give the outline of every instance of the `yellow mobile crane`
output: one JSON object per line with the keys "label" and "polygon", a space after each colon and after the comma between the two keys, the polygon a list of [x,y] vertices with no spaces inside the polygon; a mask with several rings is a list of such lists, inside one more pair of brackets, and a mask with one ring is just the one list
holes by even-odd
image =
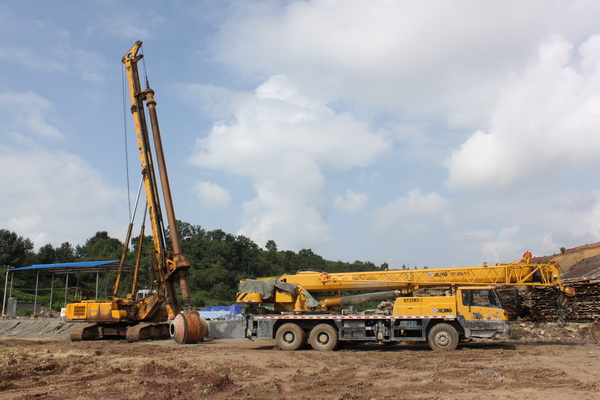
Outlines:
{"label": "yellow mobile crane", "polygon": [[[126,242],[113,292],[113,299],[100,301],[82,301],[66,305],[66,320],[88,322],[73,329],[71,333],[72,340],[90,340],[115,337],[130,340],[166,338],[170,335],[179,343],[197,343],[208,333],[208,323],[200,318],[199,314],[191,308],[188,278],[190,265],[183,253],[177,229],[156,109],[156,103],[153,92],[146,79],[146,89],[142,89],[137,66],[138,61],[143,58],[143,54],[138,54],[143,43],[138,40],[122,59],[128,79],[131,104],[131,112],[133,116],[148,210],[152,228],[154,251],[151,261],[155,282],[155,286],[144,299],[135,298],[140,255],[135,267],[132,289],[125,299],[118,297],[126,250],[129,244],[133,222],[129,226]],[[168,243],[163,217],[158,184],[159,179],[154,168],[154,157],[158,168],[166,215],[170,229],[170,243]],[[153,139],[151,143],[146,120],[144,102],[147,107],[151,125]],[[176,288],[178,283],[183,302],[183,310],[180,310]],[[157,156],[155,158],[152,153],[152,146]],[[168,319],[173,320],[169,325]]]}
{"label": "yellow mobile crane", "polygon": [[[281,350],[298,350],[307,340],[314,350],[333,350],[340,341],[374,341],[378,342],[427,341],[433,350],[454,350],[461,340],[507,336],[509,332],[507,313],[503,310],[494,285],[522,285],[551,286],[570,296],[574,295],[573,289],[564,287],[560,279],[558,264],[531,264],[531,253],[526,252],[521,259],[511,263],[462,268],[331,273],[308,271],[272,278],[240,281],[237,302],[249,304],[245,317],[246,327],[245,336],[250,339],[275,339]],[[384,300],[377,309],[360,312],[351,311],[354,306],[368,302]],[[343,291],[387,290],[388,291],[342,296]],[[436,296],[421,296],[419,289],[441,289]],[[270,307],[258,307],[261,303]]]}

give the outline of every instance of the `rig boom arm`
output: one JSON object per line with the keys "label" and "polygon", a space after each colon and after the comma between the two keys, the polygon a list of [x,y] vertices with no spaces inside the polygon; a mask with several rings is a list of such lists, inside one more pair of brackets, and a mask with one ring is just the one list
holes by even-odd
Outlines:
{"label": "rig boom arm", "polygon": [[[137,298],[136,292],[140,255],[138,251],[131,292],[124,299],[118,296],[125,261],[134,221],[130,223],[111,300],[84,300],[66,305],[66,320],[86,322],[89,324],[76,327],[71,334],[72,340],[91,340],[116,337],[131,341],[143,339],[160,339],[171,335],[177,343],[195,343],[203,339],[209,331],[208,323],[200,318],[199,313],[192,309],[188,278],[190,265],[182,251],[173,205],[157,115],[154,94],[146,78],[146,89],[142,89],[137,64],[143,57],[139,52],[143,43],[138,40],[122,59],[127,77],[140,161],[143,184],[146,193],[147,211],[150,217],[154,245],[151,260],[153,274],[146,298]],[[168,236],[164,224],[161,203],[161,193],[170,232]],[[147,107],[152,131],[152,139],[149,134],[145,107]],[[183,302],[183,311],[179,305],[176,284],[178,284]],[[139,250],[141,248],[146,214],[140,235]],[[171,319],[172,323],[168,324],[167,319]],[[154,159],[158,170],[157,176]]]}
{"label": "rig boom arm", "polygon": [[[165,291],[164,295],[168,313],[173,322],[171,332],[176,341],[182,343],[192,343],[201,340],[206,333],[206,324],[191,307],[191,297],[188,281],[190,265],[182,251],[179,237],[160,132],[153,91],[146,80],[146,89],[142,89],[137,64],[143,57],[139,52],[142,42],[138,41],[122,59],[128,79],[131,104],[131,111],[134,120],[140,160],[153,234],[155,257],[159,278]],[[148,110],[152,132],[152,142],[155,151],[166,215],[170,229],[171,249],[167,247],[166,233],[162,216],[157,178],[153,164],[152,149],[145,116],[144,102]],[[183,301],[183,314],[180,313],[180,308],[177,300],[176,283],[178,283]]]}
{"label": "rig boom arm", "polygon": [[[134,121],[142,173],[147,200],[153,235],[156,262],[159,268],[160,279],[164,281],[167,289],[167,302],[170,318],[174,318],[180,312],[174,284],[179,283],[184,304],[184,311],[190,311],[190,294],[187,278],[190,266],[181,250],[179,235],[176,226],[176,221],[159,127],[153,90],[148,87],[144,91],[141,87],[137,63],[144,56],[137,54],[143,43],[138,41],[124,57],[122,61],[125,65],[128,79],[131,104],[131,111]],[[165,230],[161,209],[159,191],[154,167],[149,135],[144,110],[144,101],[148,109],[153,136],[153,141],[164,201],[168,223],[171,228],[170,234],[172,251],[167,250]]]}

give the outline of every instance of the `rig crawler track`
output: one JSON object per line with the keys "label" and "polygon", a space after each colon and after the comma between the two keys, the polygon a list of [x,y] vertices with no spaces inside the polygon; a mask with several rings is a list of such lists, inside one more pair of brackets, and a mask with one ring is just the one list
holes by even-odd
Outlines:
{"label": "rig crawler track", "polygon": [[100,323],[92,324],[84,324],[72,328],[71,333],[71,341],[98,340],[106,339],[108,340],[121,339],[125,339],[130,342],[142,340],[161,340],[168,339],[170,335],[169,332],[170,323],[149,322],[148,323],[128,324],[104,324]]}

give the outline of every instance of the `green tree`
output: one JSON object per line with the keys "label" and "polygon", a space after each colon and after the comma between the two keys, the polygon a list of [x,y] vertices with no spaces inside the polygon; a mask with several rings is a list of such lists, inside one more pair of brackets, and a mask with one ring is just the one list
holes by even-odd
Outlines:
{"label": "green tree", "polygon": [[42,264],[51,264],[56,262],[56,252],[54,248],[51,244],[46,244],[39,249],[37,255],[37,263]]}
{"label": "green tree", "polygon": [[76,261],[75,251],[69,242],[64,242],[60,247],[54,248],[51,244],[47,244],[43,246],[38,250],[37,255],[37,264],[46,264],[72,262]]}
{"label": "green tree", "polygon": [[118,239],[109,237],[108,233],[105,231],[99,231],[92,238],[88,239],[83,246],[77,246],[75,252],[77,256],[84,260],[91,261],[99,261],[116,260],[120,259],[123,249],[123,243]]}
{"label": "green tree", "polygon": [[280,262],[280,258],[276,242],[272,240],[268,240],[265,246],[267,251],[263,253],[263,259],[262,264],[264,264],[265,268],[269,270],[274,275],[280,275],[284,273],[284,265]]}
{"label": "green tree", "polygon": [[4,229],[0,229],[0,265],[9,265],[15,267],[22,267],[34,263],[35,254],[33,251],[34,244],[30,239],[21,237],[14,232]]}
{"label": "green tree", "polygon": [[276,242],[272,240],[268,240],[265,246],[266,250],[271,253],[276,253],[278,249],[277,246]]}
{"label": "green tree", "polygon": [[324,270],[326,266],[324,259],[319,255],[315,254],[311,249],[301,249],[296,258],[296,263],[299,270]]}
{"label": "green tree", "polygon": [[55,249],[56,258],[56,262],[75,262],[77,258],[75,254],[75,250],[72,245],[68,242],[64,242],[59,247]]}
{"label": "green tree", "polygon": [[196,238],[197,237],[202,237],[206,234],[205,230],[200,227],[202,226],[197,225],[193,225],[186,222],[181,221],[177,220],[177,226],[179,230],[179,233],[181,241],[184,241]]}

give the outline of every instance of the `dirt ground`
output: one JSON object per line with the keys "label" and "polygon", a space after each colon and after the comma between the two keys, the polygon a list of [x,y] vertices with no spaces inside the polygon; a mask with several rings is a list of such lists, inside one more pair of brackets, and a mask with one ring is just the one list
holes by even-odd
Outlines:
{"label": "dirt ground", "polygon": [[97,398],[126,399],[362,399],[561,399],[600,399],[600,346],[587,336],[586,327],[578,326],[563,328],[553,325],[517,325],[514,332],[520,339],[468,343],[451,352],[433,352],[423,345],[360,345],[346,346],[335,352],[318,352],[308,349],[295,352],[285,352],[274,349],[274,341],[250,341],[243,339],[211,339],[196,345],[178,345],[171,341],[128,343],[124,341],[88,342],[72,342],[66,337],[30,337],[0,336],[0,399],[84,399]]}

